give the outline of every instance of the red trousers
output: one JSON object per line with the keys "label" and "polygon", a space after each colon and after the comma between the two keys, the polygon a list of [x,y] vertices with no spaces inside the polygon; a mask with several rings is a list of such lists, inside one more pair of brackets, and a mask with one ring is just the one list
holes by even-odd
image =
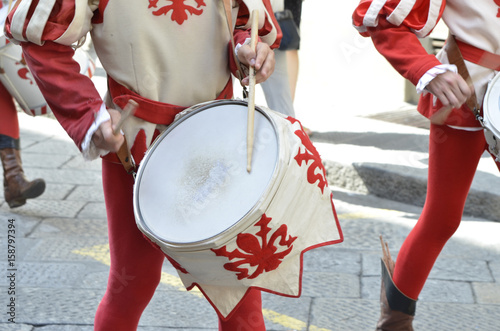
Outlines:
{"label": "red trousers", "polygon": [[15,139],[19,139],[19,126],[16,108],[12,97],[5,87],[0,82],[0,134],[3,135],[8,136]]}
{"label": "red trousers", "polygon": [[417,299],[434,264],[443,247],[460,225],[465,202],[480,158],[487,148],[487,144],[482,131],[469,131],[454,129],[447,126],[431,125],[430,133],[428,183],[426,201],[421,215],[417,223],[404,242],[398,255],[393,278],[396,285],[404,294],[413,299]]}
{"label": "red trousers", "polygon": [[[160,280],[161,274],[161,268],[165,258],[162,252],[150,244],[143,236],[136,226],[133,210],[133,177],[125,172],[122,165],[103,160],[102,172],[104,192],[107,212],[109,241],[111,264],[109,277],[106,292],[98,308],[95,319],[95,330],[123,331],[136,330],[141,314],[150,301]],[[250,331],[265,330],[262,312],[261,297],[260,291],[252,290],[229,320],[225,322],[219,319],[219,329],[230,331]],[[167,304],[164,309],[169,309]]]}

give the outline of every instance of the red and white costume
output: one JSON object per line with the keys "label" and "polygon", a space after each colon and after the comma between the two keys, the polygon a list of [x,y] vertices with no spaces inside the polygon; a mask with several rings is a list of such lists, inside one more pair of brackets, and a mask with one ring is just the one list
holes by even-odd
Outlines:
{"label": "red and white costume", "polygon": [[[15,106],[13,98],[4,85],[0,83],[0,118],[2,119],[0,122],[0,135],[4,135],[10,137],[14,139],[19,139],[19,124],[17,115],[17,111]],[[6,9],[1,1],[0,4],[0,8]],[[4,16],[2,19],[6,17]]]}
{"label": "red and white costume", "polygon": [[[93,149],[90,139],[96,128],[109,117],[105,107],[122,108],[131,97],[139,102],[139,108],[135,118],[125,124],[124,131],[137,163],[141,160],[158,126],[171,124],[176,113],[195,104],[216,99],[232,97],[231,69],[234,73],[234,55],[230,47],[230,36],[222,0],[146,0],[130,1],[106,0],[47,0],[29,1],[21,0],[9,15],[5,30],[10,39],[22,43],[24,54],[30,68],[55,116],[88,158],[93,158],[102,152]],[[150,300],[160,279],[164,255],[147,241],[136,227],[133,210],[133,177],[127,174],[115,155],[107,154],[103,162],[103,182],[108,217],[111,269],[106,293],[98,308],[95,321],[95,330],[135,330],[143,310]],[[242,44],[249,37],[250,13],[256,8],[260,13],[259,37],[270,45],[277,44],[279,40],[268,0],[235,0],[232,12],[235,42]],[[72,60],[73,50],[70,46],[83,38],[89,30],[97,53],[109,77],[110,93],[104,103],[90,79],[80,74],[78,64]],[[264,330],[259,291],[251,291],[227,321],[219,320],[222,329],[229,330],[248,327],[253,330]]]}
{"label": "red and white costume", "polygon": [[[399,72],[422,90],[431,79],[444,70],[456,70],[455,66],[450,66],[444,50],[436,57],[427,53],[416,37],[426,37],[442,18],[456,39],[473,82],[476,94],[480,103],[482,102],[488,83],[500,69],[500,2],[496,0],[480,0],[476,1],[456,0],[362,0],[354,12],[353,17],[354,25],[362,35],[371,37],[376,47]],[[401,292],[416,300],[436,259],[447,240],[451,237],[460,223],[464,204],[479,160],[487,146],[479,123],[465,104],[461,109],[454,109],[443,125],[431,125],[430,133],[428,191],[425,205],[420,219],[405,241],[399,253],[394,273],[394,282]],[[428,118],[443,106],[431,94],[424,91],[421,97],[418,110]]]}

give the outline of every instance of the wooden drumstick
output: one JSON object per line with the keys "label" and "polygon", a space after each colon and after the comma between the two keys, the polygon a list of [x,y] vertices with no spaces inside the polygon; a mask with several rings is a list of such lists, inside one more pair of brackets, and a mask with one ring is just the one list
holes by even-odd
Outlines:
{"label": "wooden drumstick", "polygon": [[122,128],[124,123],[130,116],[134,115],[135,111],[138,106],[137,102],[131,99],[130,99],[125,107],[121,113],[121,116],[114,130],[113,129],[113,134],[116,135],[120,133],[121,128]]}
{"label": "wooden drumstick", "polygon": [[[248,108],[247,138],[247,172],[251,172],[251,166],[253,149],[254,137],[254,128],[255,106],[255,88],[256,82],[255,71],[254,67],[250,66],[249,71],[249,85]],[[251,38],[250,46],[252,50],[256,51],[257,37],[258,30],[259,14],[258,10],[254,10],[252,13]]]}

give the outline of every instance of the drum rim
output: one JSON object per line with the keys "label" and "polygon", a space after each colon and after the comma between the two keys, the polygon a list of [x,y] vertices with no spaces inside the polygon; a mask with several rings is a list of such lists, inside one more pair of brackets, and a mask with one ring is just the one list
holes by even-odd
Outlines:
{"label": "drum rim", "polygon": [[[167,240],[153,233],[142,216],[138,200],[140,185],[140,179],[143,175],[145,166],[151,155],[165,137],[173,130],[184,121],[199,112],[221,105],[237,105],[248,106],[247,100],[224,99],[202,103],[186,109],[187,113],[182,116],[167,127],[154,141],[148,149],[138,169],[134,183],[133,196],[133,203],[134,213],[137,225],[145,232],[149,234],[148,238],[157,244],[161,244],[162,248],[168,247],[170,249],[178,251],[196,251],[214,247],[218,239],[235,230],[240,221],[252,214],[259,208],[259,201],[246,212],[240,219],[224,230],[210,237],[200,240],[187,243],[183,242],[175,242]],[[272,125],[277,142],[279,148],[282,142],[279,133],[277,135],[278,127],[274,119],[262,109],[264,108],[256,105],[255,110],[262,114]],[[278,149],[278,160],[273,169],[271,178],[276,178],[276,174],[279,169],[279,158],[280,150]],[[266,193],[272,189],[275,183],[271,180],[264,189]],[[244,229],[253,225],[250,219]],[[232,239],[230,236],[225,242]]]}
{"label": "drum rim", "polygon": [[[500,138],[500,128],[497,129],[493,124],[491,120],[490,121],[491,116],[490,115],[493,107],[490,107],[490,103],[495,101],[490,101],[492,97],[496,97],[497,106],[499,101],[500,95],[500,72],[495,75],[495,76],[489,83],[484,97],[483,116],[483,122],[486,129],[490,131],[496,136]],[[497,90],[493,91],[493,86],[498,85],[499,87]]]}

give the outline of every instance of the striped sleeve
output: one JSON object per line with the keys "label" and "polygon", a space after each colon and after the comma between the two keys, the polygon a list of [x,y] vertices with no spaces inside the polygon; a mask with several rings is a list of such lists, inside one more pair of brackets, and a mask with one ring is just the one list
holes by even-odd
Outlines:
{"label": "striped sleeve", "polygon": [[17,43],[24,42],[30,42],[39,45],[43,45],[45,41],[52,41],[64,45],[70,45],[76,42],[86,35],[90,28],[90,21],[93,14],[93,10],[97,9],[98,0],[18,0],[15,6],[8,16],[4,27],[6,36],[12,41]]}
{"label": "striped sleeve", "polygon": [[278,47],[281,40],[282,34],[273,12],[271,5],[270,0],[238,0],[240,7],[236,23],[236,28],[238,29],[247,30],[251,28],[251,13],[255,10],[259,10],[259,36],[262,41],[274,48]]}
{"label": "striped sleeve", "polygon": [[353,14],[353,25],[363,36],[369,36],[368,30],[379,28],[381,19],[395,26],[406,26],[420,38],[427,36],[434,28],[438,22],[446,5],[446,0],[361,0]]}

